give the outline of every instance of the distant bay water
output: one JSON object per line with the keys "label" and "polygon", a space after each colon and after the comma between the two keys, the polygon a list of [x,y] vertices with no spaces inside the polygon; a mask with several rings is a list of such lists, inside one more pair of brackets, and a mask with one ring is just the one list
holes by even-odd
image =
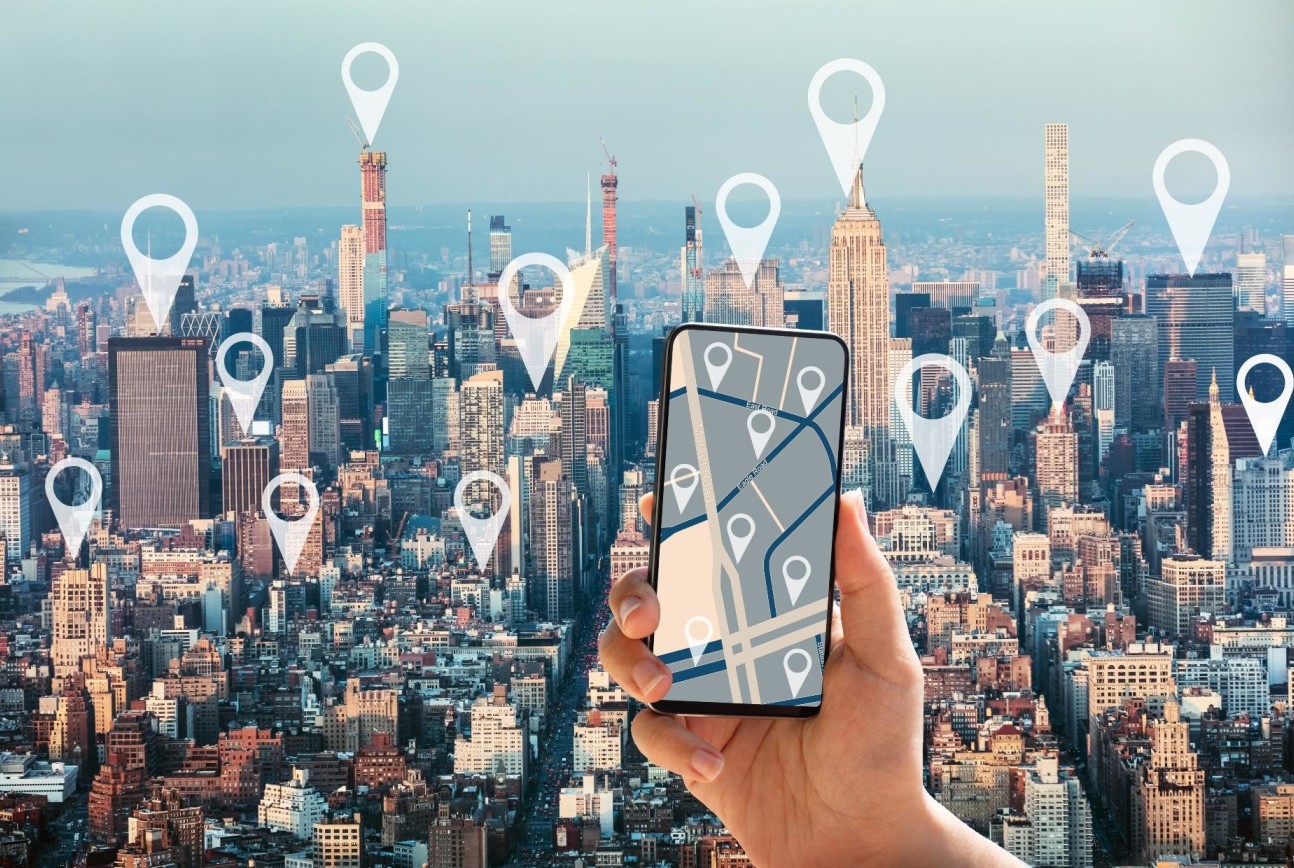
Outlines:
{"label": "distant bay water", "polygon": [[92,268],[4,259],[0,259],[0,314],[20,313],[38,307],[38,303],[31,301],[11,301],[7,297],[10,292],[19,287],[26,286],[44,287],[48,280],[60,277],[70,279],[90,277],[96,275],[96,269]]}

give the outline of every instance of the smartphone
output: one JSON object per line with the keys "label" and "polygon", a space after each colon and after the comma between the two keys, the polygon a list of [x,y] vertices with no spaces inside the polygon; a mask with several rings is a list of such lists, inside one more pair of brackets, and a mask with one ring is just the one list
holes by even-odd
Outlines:
{"label": "smartphone", "polygon": [[834,592],[833,554],[840,488],[848,348],[838,336],[827,332],[686,323],[672,330],[666,344],[660,401],[650,577],[660,601],[660,625],[647,644],[673,673],[672,688],[651,708],[669,714],[810,717],[820,706]]}

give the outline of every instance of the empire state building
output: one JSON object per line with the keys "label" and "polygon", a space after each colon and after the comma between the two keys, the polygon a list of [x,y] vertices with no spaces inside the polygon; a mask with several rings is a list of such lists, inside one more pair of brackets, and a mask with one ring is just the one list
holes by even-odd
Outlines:
{"label": "empire state building", "polygon": [[847,205],[833,225],[829,254],[829,273],[827,293],[829,328],[845,340],[851,352],[846,419],[847,425],[860,430],[866,453],[867,481],[865,492],[869,507],[895,504],[899,498],[899,477],[890,430],[892,381],[889,362],[890,326],[890,301],[886,254],[880,221],[864,197],[863,170],[860,162]]}

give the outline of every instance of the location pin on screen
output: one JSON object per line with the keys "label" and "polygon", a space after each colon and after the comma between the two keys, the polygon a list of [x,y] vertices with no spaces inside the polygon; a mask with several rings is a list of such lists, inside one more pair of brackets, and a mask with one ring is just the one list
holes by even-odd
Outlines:
{"label": "location pin on screen", "polygon": [[[159,334],[167,321],[180,284],[189,265],[198,240],[198,226],[194,212],[182,201],[173,195],[156,193],[141,197],[128,208],[122,220],[120,234],[122,243],[143,298]],[[166,208],[179,215],[184,224],[185,238],[178,252],[166,259],[155,259],[138,249],[133,236],[134,225],[140,214],[152,207]]]}
{"label": "location pin on screen", "polygon": [[[1160,153],[1154,165],[1152,180],[1155,192],[1189,275],[1193,276],[1198,266],[1229,188],[1230,180],[1229,166],[1221,151],[1209,142],[1199,139],[1182,139],[1171,144]],[[1216,186],[1212,194],[1202,202],[1190,204],[1179,202],[1168,191],[1165,184],[1165,172],[1169,163],[1178,155],[1190,152],[1201,154],[1213,163],[1217,176]]]}
{"label": "location pin on screen", "polygon": [[[569,269],[558,259],[548,254],[532,252],[517,257],[507,264],[499,278],[497,297],[526,369],[533,388],[538,392],[548,365],[552,358],[563,331],[568,325],[570,313],[575,301],[575,285]],[[516,308],[511,297],[510,287],[523,268],[532,266],[544,267],[555,274],[561,286],[561,299],[554,313],[539,317],[528,317]]]}
{"label": "location pin on screen", "polygon": [[[918,356],[903,366],[893,383],[893,402],[910,435],[914,450],[931,488],[937,487],[968,412],[971,396],[970,377],[960,364],[946,355],[931,353]],[[952,375],[956,386],[956,402],[951,412],[940,418],[928,419],[917,414],[913,408],[909,393],[914,373],[928,365],[945,369]]]}
{"label": "location pin on screen", "polygon": [[[780,214],[781,203],[778,191],[770,180],[759,174],[747,172],[732,176],[721,187],[716,197],[716,211],[727,241],[748,289],[752,287],[755,277]],[[727,202],[730,194],[737,186],[750,185],[760,187],[769,199],[769,211],[763,221],[756,226],[748,227],[738,226],[728,215]]]}
{"label": "location pin on screen", "polygon": [[[507,483],[500,475],[484,470],[477,470],[464,475],[456,486],[454,494],[454,505],[480,571],[485,572],[510,508],[511,492]],[[498,490],[501,504],[498,510],[486,518],[478,518],[470,513],[465,502],[466,493],[473,484],[480,481],[488,482]]]}
{"label": "location pin on screen", "polygon": [[703,359],[707,370],[712,390],[718,389],[733,360],[733,351],[726,343],[716,341],[708,345],[703,354]]}
{"label": "location pin on screen", "polygon": [[[1026,320],[1026,334],[1031,351],[1039,368],[1053,405],[1064,405],[1071,386],[1081,364],[1091,336],[1090,320],[1083,308],[1071,300],[1060,298],[1054,298],[1043,302],[1033,308]],[[1063,310],[1077,321],[1079,331],[1076,341],[1068,350],[1053,353],[1046,349],[1037,333],[1042,316],[1053,310]]]}
{"label": "location pin on screen", "polygon": [[793,648],[784,655],[783,664],[792,698],[797,698],[813,666],[813,657],[804,648]]}
{"label": "location pin on screen", "polygon": [[[301,473],[289,472],[274,477],[264,491],[262,497],[262,508],[289,574],[294,574],[319,508],[319,497],[315,484]],[[304,516],[290,520],[279,517],[273,509],[273,493],[286,483],[292,483],[298,486],[308,495],[308,505]]]}
{"label": "location pin on screen", "polygon": [[[92,463],[80,458],[70,456],[55,464],[49,471],[45,480],[45,488],[48,501],[54,513],[65,544],[65,557],[77,558],[89,528],[99,508],[103,485],[101,475]],[[64,470],[80,469],[89,480],[89,498],[75,505],[62,502],[56,493],[56,479]]]}
{"label": "location pin on screen", "polygon": [[699,482],[699,473],[696,467],[689,464],[681,463],[674,466],[669,475],[669,484],[673,493],[679,514],[683,513],[693,494]]}
{"label": "location pin on screen", "polygon": [[[1294,390],[1294,372],[1285,360],[1273,354],[1260,354],[1251,357],[1245,361],[1237,372],[1236,389],[1264,455],[1269,452]],[[1250,393],[1246,385],[1246,380],[1251,370],[1259,364],[1269,364],[1279,369],[1283,377],[1283,387],[1278,397],[1271,401],[1260,401]]]}
{"label": "location pin on screen", "polygon": [[[224,389],[228,393],[231,406],[245,435],[250,432],[256,410],[266,386],[273,372],[274,362],[271,348],[265,340],[255,333],[243,332],[229,336],[221,343],[217,356],[217,367]],[[230,350],[240,343],[250,343],[260,351],[264,366],[252,380],[239,380],[230,373],[227,366],[227,356]]]}
{"label": "location pin on screen", "polygon": [[692,617],[685,623],[684,632],[694,667],[698,665],[709,643],[714,637],[714,624],[704,616],[698,615]]}
{"label": "location pin on screen", "polygon": [[[881,78],[874,68],[862,61],[850,58],[841,58],[826,64],[815,73],[808,87],[808,106],[843,192],[847,198],[852,188],[856,174],[870,144],[885,106],[885,89]],[[852,72],[866,79],[872,91],[871,107],[865,116],[849,123],[840,123],[829,118],[821,107],[821,91],[828,78],[840,72]]]}
{"label": "location pin on screen", "polygon": [[[399,76],[399,65],[393,53],[383,45],[375,42],[367,42],[355,46],[345,56],[342,62],[341,75],[348,94],[365,136],[367,143],[371,144],[374,140]],[[359,88],[352,79],[351,67],[358,56],[367,53],[377,54],[384,59],[388,67],[388,79],[382,86],[372,91]]]}

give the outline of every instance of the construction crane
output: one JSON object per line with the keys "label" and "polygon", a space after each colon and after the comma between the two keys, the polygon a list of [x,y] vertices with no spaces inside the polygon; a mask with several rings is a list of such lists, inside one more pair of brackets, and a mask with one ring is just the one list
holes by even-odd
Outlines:
{"label": "construction crane", "polygon": [[359,143],[363,152],[370,148],[370,144],[364,136],[362,131],[356,123],[347,115],[345,118],[347,124]]}
{"label": "construction crane", "polygon": [[1074,240],[1087,251],[1089,260],[1106,259],[1122,239],[1127,235],[1131,228],[1136,223],[1132,220],[1103,239],[1092,239],[1071,230],[1070,234]]}
{"label": "construction crane", "polygon": [[617,164],[615,156],[611,154],[604,138],[600,138],[601,145],[606,156],[610,169],[610,174],[614,175]]}

